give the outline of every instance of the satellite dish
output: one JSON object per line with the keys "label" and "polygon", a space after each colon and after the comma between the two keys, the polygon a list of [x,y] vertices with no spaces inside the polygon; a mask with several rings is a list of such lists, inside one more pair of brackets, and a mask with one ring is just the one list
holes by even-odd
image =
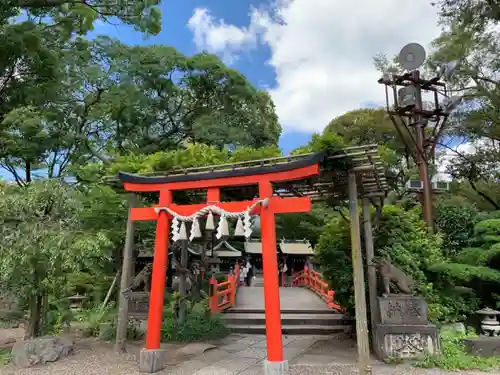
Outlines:
{"label": "satellite dish", "polygon": [[424,48],[420,44],[416,43],[409,43],[400,50],[399,56],[399,60],[401,64],[405,69],[410,70],[414,70],[420,67],[424,62],[426,57],[426,53]]}

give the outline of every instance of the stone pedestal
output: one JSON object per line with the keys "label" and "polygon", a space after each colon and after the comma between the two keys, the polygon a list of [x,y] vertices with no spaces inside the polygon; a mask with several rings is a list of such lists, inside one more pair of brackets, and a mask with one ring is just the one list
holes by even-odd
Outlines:
{"label": "stone pedestal", "polygon": [[161,371],[164,367],[165,353],[165,349],[148,350],[150,349],[143,349],[140,351],[139,370],[142,373],[156,373]]}
{"label": "stone pedestal", "polygon": [[496,337],[480,337],[478,338],[468,338],[464,340],[465,347],[468,353],[479,356],[500,356],[500,338]]}
{"label": "stone pedestal", "polygon": [[428,322],[428,310],[426,301],[420,297],[405,295],[390,295],[386,297],[378,297],[379,317],[379,322],[375,328],[375,340],[374,345],[377,356],[382,360],[392,358],[413,358],[421,356],[427,353],[436,353],[440,351],[439,340],[439,335],[436,327]]}
{"label": "stone pedestal", "polygon": [[289,375],[289,368],[288,361],[277,362],[273,362],[266,360],[264,360],[264,375]]}
{"label": "stone pedestal", "polygon": [[148,317],[149,307],[150,293],[146,292],[129,292],[126,296],[128,303],[128,312],[129,318],[142,319],[147,319]]}

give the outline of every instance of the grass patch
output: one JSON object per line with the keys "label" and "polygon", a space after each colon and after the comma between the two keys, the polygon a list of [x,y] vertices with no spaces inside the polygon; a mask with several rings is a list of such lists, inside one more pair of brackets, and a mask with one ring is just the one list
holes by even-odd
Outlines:
{"label": "grass patch", "polygon": [[450,328],[444,328],[440,333],[442,353],[439,355],[428,355],[414,363],[415,367],[430,368],[438,368],[448,370],[477,370],[486,371],[500,368],[500,357],[496,356],[492,357],[484,357],[468,354],[465,350],[463,342],[464,338],[474,338],[479,336],[473,332],[469,332],[461,334]]}
{"label": "grass patch", "polygon": [[[173,316],[172,302],[169,306],[164,307],[163,325],[161,335],[163,341],[171,341],[180,342],[197,341],[217,339],[227,336],[229,331],[221,317],[217,314],[213,315],[209,313],[208,299],[204,299],[189,306],[187,315],[183,324],[179,324]],[[96,310],[84,311],[75,317],[82,323],[84,336],[92,336],[99,337],[105,341],[110,341],[116,337],[116,310],[110,309],[103,314]],[[127,340],[143,339],[144,333],[130,320],[127,331]]]}
{"label": "grass patch", "polygon": [[11,348],[0,348],[0,365],[6,365],[10,363],[11,359]]}
{"label": "grass patch", "polygon": [[208,311],[208,301],[202,301],[193,306],[186,318],[184,324],[178,324],[173,317],[171,310],[166,311],[162,333],[162,337],[164,341],[198,341],[212,339],[218,339],[229,335],[229,331],[219,314],[211,315]]}

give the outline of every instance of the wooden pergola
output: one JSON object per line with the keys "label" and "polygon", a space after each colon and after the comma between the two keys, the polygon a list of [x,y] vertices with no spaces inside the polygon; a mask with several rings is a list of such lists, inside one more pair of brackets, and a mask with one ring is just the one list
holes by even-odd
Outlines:
{"label": "wooden pergola", "polygon": [[[126,191],[137,193],[159,193],[159,203],[151,207],[130,207],[129,214],[121,284],[126,289],[129,283],[133,237],[133,222],[140,220],[154,220],[157,224],[146,342],[145,349],[141,350],[140,363],[142,371],[155,372],[160,370],[160,332],[163,316],[163,305],[168,248],[171,221],[178,215],[185,217],[197,214],[211,206],[230,214],[252,209],[251,215],[260,215],[265,298],[267,351],[264,373],[287,373],[287,364],[283,357],[279,290],[278,285],[275,220],[275,214],[310,211],[312,202],[331,199],[337,203],[349,200],[351,231],[353,272],[354,277],[358,352],[361,374],[371,373],[369,362],[369,347],[359,213],[359,198],[363,199],[363,208],[366,251],[367,261],[373,259],[373,245],[370,215],[370,205],[384,197],[388,188],[383,166],[379,160],[377,144],[346,148],[337,152],[322,152],[195,168],[190,168],[147,175],[139,175],[122,172],[118,176]],[[120,298],[120,314],[117,332],[117,349],[123,347],[127,323],[127,302]],[[374,267],[369,267],[369,289],[373,323],[376,306],[376,277]],[[193,201],[205,203],[185,204],[186,192]],[[177,193],[184,193],[176,203]]]}

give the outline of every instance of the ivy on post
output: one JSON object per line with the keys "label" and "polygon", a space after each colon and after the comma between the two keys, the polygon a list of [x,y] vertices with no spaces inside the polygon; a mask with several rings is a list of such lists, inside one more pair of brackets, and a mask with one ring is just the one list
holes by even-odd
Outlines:
{"label": "ivy on post", "polygon": [[349,207],[351,232],[352,262],[354,284],[355,302],[356,331],[358,355],[358,360],[360,375],[372,375],[372,370],[370,363],[370,355],[367,320],[366,297],[364,278],[363,261],[361,249],[360,222],[358,203],[357,180],[356,172],[352,170],[348,172]]}
{"label": "ivy on post", "polygon": [[126,235],[123,255],[120,286],[119,301],[118,323],[116,332],[115,349],[116,352],[121,352],[125,351],[125,342],[127,334],[128,320],[128,302],[124,292],[128,289],[131,281],[133,262],[134,240],[134,222],[131,216],[131,212],[137,203],[137,196],[133,193],[128,193],[128,204],[129,208],[127,222]]}

